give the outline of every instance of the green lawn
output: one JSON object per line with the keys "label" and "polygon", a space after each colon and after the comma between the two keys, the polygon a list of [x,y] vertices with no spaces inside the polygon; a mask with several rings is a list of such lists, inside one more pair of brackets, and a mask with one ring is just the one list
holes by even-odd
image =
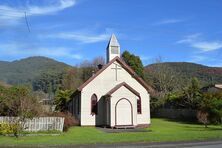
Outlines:
{"label": "green lawn", "polygon": [[202,126],[204,125],[192,124],[188,124],[176,122],[169,121],[162,119],[152,119],[152,127],[146,130],[151,130],[151,132],[129,133],[105,133],[95,128],[89,127],[75,127],[71,128],[68,132],[63,134],[59,136],[41,136],[23,137],[17,138],[0,136],[0,145],[4,145],[33,144],[48,144],[52,145],[57,144],[81,144],[100,143],[104,143],[127,142],[154,142],[177,141],[199,140],[210,139],[222,139],[222,126],[210,126],[207,129]]}

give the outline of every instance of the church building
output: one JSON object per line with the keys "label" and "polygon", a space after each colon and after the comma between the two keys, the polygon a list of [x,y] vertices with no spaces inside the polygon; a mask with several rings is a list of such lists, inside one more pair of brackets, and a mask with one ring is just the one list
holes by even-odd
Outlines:
{"label": "church building", "polygon": [[107,56],[107,61],[106,65],[100,65],[98,71],[77,89],[68,105],[69,110],[80,122],[80,126],[104,126],[113,128],[130,127],[128,128],[141,127],[148,127],[150,124],[150,92],[151,88],[145,83],[143,79],[138,76],[120,57],[120,45],[117,39],[113,33],[109,42],[106,50]]}

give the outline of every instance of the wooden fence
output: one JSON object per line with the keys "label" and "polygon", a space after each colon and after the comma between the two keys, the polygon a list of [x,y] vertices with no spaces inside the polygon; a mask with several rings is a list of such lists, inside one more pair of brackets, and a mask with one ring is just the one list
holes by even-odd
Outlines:
{"label": "wooden fence", "polygon": [[[34,132],[39,131],[47,131],[52,130],[63,131],[64,122],[64,118],[62,117],[40,117],[38,118],[28,119],[22,124],[23,123],[19,123],[23,125],[23,129],[26,131]],[[4,123],[5,122],[10,124],[11,123],[18,121],[19,118],[17,117],[0,117],[0,123]]]}

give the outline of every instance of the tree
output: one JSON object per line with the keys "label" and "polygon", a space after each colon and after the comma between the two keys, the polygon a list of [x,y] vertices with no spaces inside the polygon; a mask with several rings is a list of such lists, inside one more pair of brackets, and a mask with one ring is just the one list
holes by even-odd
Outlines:
{"label": "tree", "polygon": [[99,56],[95,58],[92,60],[92,66],[96,68],[98,67],[96,66],[100,65],[98,64],[105,65],[105,61],[104,57]]}
{"label": "tree", "polygon": [[192,78],[192,80],[190,82],[189,86],[188,86],[181,91],[171,92],[167,95],[166,104],[166,106],[168,106],[176,108],[185,108],[194,109],[198,108],[198,106],[202,97],[200,90],[199,82],[197,78]]}
{"label": "tree", "polygon": [[55,102],[56,108],[54,108],[58,111],[64,112],[68,110],[67,105],[67,104],[70,99],[73,92],[69,90],[61,90],[57,91],[55,98]]}
{"label": "tree", "polygon": [[97,57],[95,58],[91,61],[87,61],[87,60],[82,62],[79,67],[81,72],[80,73],[82,81],[84,82],[90,78],[93,74],[94,73],[98,71],[98,67],[97,67],[99,64],[104,65],[105,63],[105,59],[102,57]]}
{"label": "tree", "polygon": [[222,121],[222,94],[220,93],[204,93],[202,98],[199,104],[199,105],[198,109],[203,112],[205,112],[209,114],[209,117],[208,117],[211,122],[221,123]]}
{"label": "tree", "polygon": [[78,68],[74,68],[67,70],[65,74],[63,76],[61,90],[70,90],[75,91],[83,82],[81,75],[82,74],[82,70]]}
{"label": "tree", "polygon": [[79,86],[93,75],[93,71],[94,73],[99,70],[97,66],[100,64],[103,65],[105,64],[105,59],[102,57],[97,57],[90,61],[83,61],[79,66],[68,70],[63,74],[61,87],[57,90],[55,97],[55,101],[56,109],[58,111],[64,112],[67,111],[67,106],[66,108],[67,103],[70,99],[70,97]]}
{"label": "tree", "polygon": [[6,114],[7,113],[7,109],[8,109],[6,106],[6,101],[7,103],[6,98],[7,89],[1,85],[0,86],[0,114],[1,116]]}
{"label": "tree", "polygon": [[190,85],[189,84],[188,88],[185,88],[184,91],[184,97],[183,95],[184,100],[188,107],[193,108],[191,109],[196,109],[199,103],[201,98],[200,87],[199,80],[196,78],[192,78]]}
{"label": "tree", "polygon": [[147,81],[152,84],[155,89],[158,93],[157,94],[159,98],[166,98],[166,96],[175,91],[177,91],[179,90],[178,81],[178,75],[176,75],[172,68],[166,63],[162,63],[162,59],[163,58],[159,57],[155,59],[155,66],[150,66],[150,68],[145,70],[147,70],[145,77],[146,81]]}
{"label": "tree", "polygon": [[125,63],[131,67],[136,73],[136,74],[142,78],[144,78],[144,68],[141,60],[140,57],[130,53],[131,52],[125,51],[122,53],[122,58],[125,62]]}
{"label": "tree", "polygon": [[4,116],[15,117],[19,117],[17,118],[12,118],[12,121],[10,121],[10,125],[13,125],[13,132],[16,137],[18,136],[19,132],[23,130],[27,119],[31,119],[34,117],[38,117],[42,111],[41,106],[39,102],[33,94],[27,87],[21,86],[14,86],[12,87],[7,88],[1,87],[0,90],[0,107],[1,105],[0,115]]}
{"label": "tree", "polygon": [[63,78],[64,73],[54,73],[48,72],[46,73],[42,73],[41,76],[35,79],[32,84],[34,92],[35,91],[43,91],[45,93],[49,94],[50,99],[52,99],[54,96],[56,92],[61,86],[62,76]]}

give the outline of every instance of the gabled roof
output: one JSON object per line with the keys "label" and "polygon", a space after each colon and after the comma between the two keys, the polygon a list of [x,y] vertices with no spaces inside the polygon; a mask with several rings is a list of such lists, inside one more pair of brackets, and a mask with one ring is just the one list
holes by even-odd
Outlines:
{"label": "gabled roof", "polygon": [[215,87],[221,89],[222,89],[222,84],[216,84]]}
{"label": "gabled roof", "polygon": [[116,91],[123,86],[125,87],[137,96],[140,97],[140,94],[134,89],[125,82],[123,82],[117,85],[107,93],[106,94],[105,96],[110,96]]}
{"label": "gabled roof", "polygon": [[108,44],[108,47],[111,46],[119,47],[120,45],[115,35],[113,33]]}
{"label": "gabled roof", "polygon": [[82,91],[82,89],[86,86],[99,75],[107,68],[113,63],[116,61],[127,71],[128,71],[129,74],[131,74],[131,76],[137,80],[149,93],[153,93],[155,91],[151,88],[153,87],[148,86],[145,81],[136,74],[126,63],[117,56],[118,57],[116,57],[109,62],[108,64],[104,65],[104,67],[98,71],[97,72],[96,74],[91,77],[84,83],[78,88],[78,91]]}

